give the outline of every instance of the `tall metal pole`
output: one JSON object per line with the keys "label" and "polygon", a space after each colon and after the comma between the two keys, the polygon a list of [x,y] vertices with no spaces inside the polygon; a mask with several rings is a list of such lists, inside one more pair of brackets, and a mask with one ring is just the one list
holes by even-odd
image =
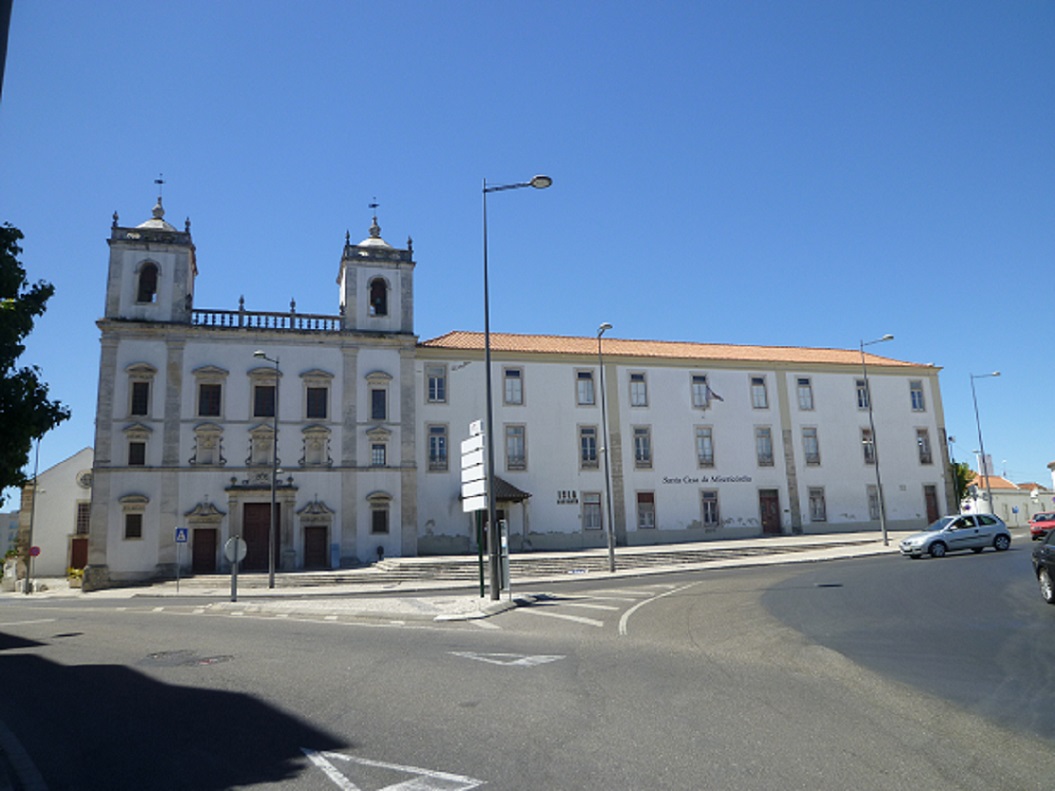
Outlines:
{"label": "tall metal pole", "polygon": [[882,539],[885,546],[889,544],[887,530],[884,498],[881,480],[879,457],[872,402],[872,395],[870,391],[864,347],[873,344],[894,339],[892,335],[887,334],[880,338],[866,343],[862,340],[860,344],[860,351],[868,409],[877,491]]}
{"label": "tall metal pole", "polygon": [[268,585],[269,589],[275,589],[275,569],[276,565],[275,550],[277,512],[276,507],[276,497],[278,458],[277,454],[279,425],[279,379],[280,375],[279,364],[279,359],[277,355],[274,361],[275,371],[273,436],[272,470],[271,481],[271,505],[268,538],[268,558],[269,570]]}
{"label": "tall metal pole", "polygon": [[488,259],[487,193],[527,187],[542,189],[549,187],[553,182],[549,177],[538,175],[527,182],[489,187],[485,178],[482,185],[483,208],[483,276],[484,298],[484,327],[486,402],[487,490],[488,544],[491,587],[490,599],[497,601],[500,597],[501,582],[500,577],[501,573],[499,544],[500,538],[496,515],[495,478],[495,460],[491,358]]}
{"label": "tall metal pole", "polygon": [[486,470],[487,484],[487,523],[490,588],[490,598],[497,601],[500,597],[500,579],[499,534],[496,518],[495,485],[495,463],[491,352],[489,310],[487,195],[490,191],[485,178],[483,183],[483,266],[484,309],[485,379],[487,466]]}
{"label": "tall metal pole", "polygon": [[31,507],[26,552],[26,567],[25,588],[24,592],[27,596],[32,593],[31,574],[33,557],[31,553],[33,548],[33,536],[36,504],[39,490],[38,483],[40,437],[37,437],[34,466]]}
{"label": "tall metal pole", "polygon": [[599,370],[599,383],[601,394],[602,437],[604,444],[602,451],[604,462],[604,471],[606,491],[607,540],[609,563],[609,570],[612,574],[616,571],[615,544],[612,507],[612,497],[609,458],[609,450],[610,444],[607,425],[604,365],[602,350],[602,334],[613,327],[610,323],[605,322],[600,325],[597,333]]}
{"label": "tall metal pole", "polygon": [[271,497],[268,532],[268,587],[272,590],[275,586],[275,550],[276,528],[276,494],[278,461],[277,450],[279,415],[279,381],[281,374],[279,366],[279,357],[271,358],[261,350],[256,350],[253,356],[274,364],[275,371],[273,417],[273,439],[270,496]]}
{"label": "tall metal pole", "polygon": [[981,462],[980,466],[985,478],[986,490],[990,513],[995,514],[995,509],[992,497],[990,481],[992,471],[986,457],[980,424],[979,412],[974,381],[979,378],[987,378],[1000,376],[1000,372],[996,371],[989,374],[978,375],[970,374],[972,394],[981,458]]}

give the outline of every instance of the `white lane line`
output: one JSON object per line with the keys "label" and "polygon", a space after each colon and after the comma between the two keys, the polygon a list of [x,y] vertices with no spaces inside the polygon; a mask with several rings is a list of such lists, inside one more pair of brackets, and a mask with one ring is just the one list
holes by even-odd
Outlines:
{"label": "white lane line", "polygon": [[480,619],[473,619],[468,621],[473,625],[479,628],[485,629],[500,630],[501,627],[488,621]]}
{"label": "white lane line", "polygon": [[604,626],[603,621],[584,617],[559,613],[543,609],[537,609],[529,607],[518,607],[514,612],[531,614],[546,617],[561,619],[592,626],[600,628]]}
{"label": "white lane line", "polygon": [[573,601],[560,600],[558,604],[562,607],[577,607],[591,609],[610,611],[618,611],[620,608],[616,606]]}
{"label": "white lane line", "polygon": [[624,589],[613,590],[611,589],[603,589],[591,592],[591,598],[601,598],[605,597],[614,598],[623,598],[638,599],[654,595],[654,591],[648,590]]}
{"label": "white lane line", "polygon": [[343,791],[360,791],[359,787],[353,783],[343,775],[321,754],[313,750],[302,748],[302,752],[308,757],[310,761],[323,771],[334,784]]}
{"label": "white lane line", "polygon": [[649,603],[682,591],[699,584],[697,581],[678,588],[672,589],[660,594],[656,595],[649,599],[639,602],[625,612],[620,618],[618,632],[620,636],[627,636],[627,625],[629,618],[636,610]]}
{"label": "white lane line", "polygon": [[0,623],[2,627],[12,626],[31,625],[35,624],[52,623],[58,619],[51,618],[49,619],[39,619],[19,621],[4,622]]}

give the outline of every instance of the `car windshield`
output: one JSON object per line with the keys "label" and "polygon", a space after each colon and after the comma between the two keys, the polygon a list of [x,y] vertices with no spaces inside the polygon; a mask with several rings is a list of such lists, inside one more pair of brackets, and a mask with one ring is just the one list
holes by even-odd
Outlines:
{"label": "car windshield", "polygon": [[945,516],[930,524],[927,528],[925,532],[937,531],[942,530],[950,526],[953,522],[959,518],[958,516]]}
{"label": "car windshield", "polygon": [[1034,516],[1034,521],[1051,521],[1055,520],[1055,513],[1040,513]]}

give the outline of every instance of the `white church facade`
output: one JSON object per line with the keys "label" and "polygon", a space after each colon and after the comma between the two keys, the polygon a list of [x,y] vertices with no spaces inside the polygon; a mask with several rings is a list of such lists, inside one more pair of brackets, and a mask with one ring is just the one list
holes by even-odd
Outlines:
{"label": "white church facade", "polygon": [[[414,333],[413,250],[385,243],[375,216],[368,238],[354,245],[347,236],[339,264],[339,313],[329,315],[198,308],[193,301],[197,264],[189,223],[180,231],[165,221],[160,199],[151,219],[134,227],[112,226],[101,353],[86,588],[190,572],[227,571],[224,542],[238,535],[248,543],[243,570],[267,569],[272,496],[276,504],[274,558],[280,570],[341,568],[372,561],[379,556],[476,552],[478,528],[461,503],[460,443],[486,411],[483,333],[454,332],[422,342]],[[507,521],[513,551],[604,547],[609,519],[620,546],[786,533],[879,530],[881,506],[889,529],[917,528],[953,507],[937,367],[900,361],[850,350],[492,334],[497,511]],[[186,528],[187,544],[176,541],[176,528]],[[611,515],[605,476],[610,467]]]}

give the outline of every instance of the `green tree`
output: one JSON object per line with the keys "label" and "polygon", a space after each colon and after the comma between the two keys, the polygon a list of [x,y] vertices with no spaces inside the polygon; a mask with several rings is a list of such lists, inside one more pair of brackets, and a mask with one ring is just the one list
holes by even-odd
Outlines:
{"label": "green tree", "polygon": [[976,474],[966,462],[954,462],[952,465],[952,476],[957,505],[960,504],[966,495],[969,484],[974,480]]}
{"label": "green tree", "polygon": [[[42,436],[49,430],[70,417],[69,409],[57,401],[48,401],[48,386],[40,378],[41,371],[35,366],[15,367],[25,348],[22,340],[32,331],[35,318],[44,313],[46,302],[54,294],[54,286],[44,281],[29,285],[24,269],[17,258],[22,251],[18,244],[24,235],[16,228],[6,223],[0,227],[0,492],[7,487],[22,485],[27,481],[23,471],[28,461],[33,440]],[[0,493],[0,505],[4,499]]]}

